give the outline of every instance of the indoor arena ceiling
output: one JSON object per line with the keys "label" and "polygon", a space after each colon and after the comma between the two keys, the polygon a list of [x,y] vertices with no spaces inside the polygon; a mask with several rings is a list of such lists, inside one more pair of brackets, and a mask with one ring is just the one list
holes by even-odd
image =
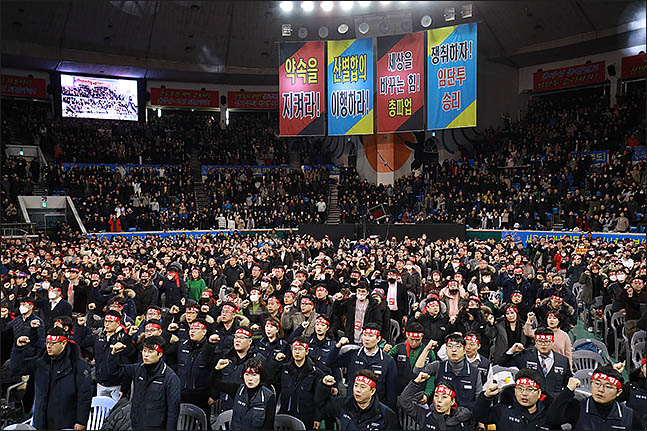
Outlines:
{"label": "indoor arena ceiling", "polygon": [[[339,2],[333,2],[334,10],[325,13],[315,1],[313,11],[306,13],[300,7],[301,1],[295,1],[293,10],[287,14],[280,6],[280,2],[256,1],[116,1],[96,0],[8,1],[1,2],[2,24],[2,64],[11,67],[171,80],[193,80],[201,82],[254,84],[275,84],[277,69],[277,42],[287,40],[319,40],[319,27],[326,26],[329,32],[327,39],[343,39],[361,36],[357,28],[363,21],[370,25],[365,37],[424,30],[420,22],[422,16],[429,15],[433,21],[431,28],[474,21],[479,23],[479,55],[483,58],[518,67],[581,56],[645,43],[645,2],[638,1],[557,0],[553,1],[393,2],[372,2],[364,8],[356,2],[351,11],[341,10]],[[461,18],[461,6],[473,4],[472,18]],[[456,7],[456,20],[445,22],[445,8]],[[292,24],[292,37],[281,37],[282,24]],[[337,33],[337,26],[347,23],[350,29],[344,36]]]}

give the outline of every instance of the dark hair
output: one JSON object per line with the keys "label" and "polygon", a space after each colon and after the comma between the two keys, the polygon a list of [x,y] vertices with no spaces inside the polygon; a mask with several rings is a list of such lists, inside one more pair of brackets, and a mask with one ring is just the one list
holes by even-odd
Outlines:
{"label": "dark hair", "polygon": [[406,326],[406,332],[424,332],[424,329],[422,325],[418,322],[409,322]]}
{"label": "dark hair", "polygon": [[593,374],[598,373],[606,374],[608,376],[615,378],[619,380],[621,384],[624,384],[624,380],[621,374],[610,365],[604,365],[597,367],[593,372]]}
{"label": "dark hair", "polygon": [[515,376],[515,380],[522,378],[527,378],[533,380],[539,386],[543,393],[543,388],[541,387],[541,383],[542,379],[538,372],[535,370],[524,368],[518,371]]}
{"label": "dark hair", "polygon": [[447,343],[450,341],[454,341],[459,343],[463,345],[465,347],[466,343],[464,336],[460,333],[458,332],[454,332],[446,336],[444,342]]}
{"label": "dark hair", "polygon": [[117,311],[113,310],[108,310],[105,315],[107,316],[109,315],[118,317],[121,320],[119,321],[123,320],[123,317],[121,313]]}
{"label": "dark hair", "polygon": [[476,337],[479,342],[481,341],[481,337],[480,336],[477,332],[473,331],[470,331],[465,334],[465,337],[470,336]]}
{"label": "dark hair", "polygon": [[380,333],[382,332],[382,328],[379,324],[370,322],[372,323],[365,324],[363,328],[363,329],[367,329],[376,330],[380,331]]}
{"label": "dark hair", "polygon": [[67,331],[66,331],[62,328],[54,326],[47,331],[47,335],[68,337],[68,335]]}
{"label": "dark hair", "polygon": [[547,318],[549,314],[553,314],[555,318],[556,318],[559,320],[560,326],[562,322],[563,324],[564,319],[563,315],[557,310],[549,310],[546,316]]}
{"label": "dark hair", "polygon": [[278,328],[278,331],[277,338],[282,339],[284,338],[285,334],[281,325],[280,320],[270,316],[270,317],[265,318],[263,328],[268,322],[270,323],[274,326]]}
{"label": "dark hair", "polygon": [[192,322],[190,323],[194,323],[196,322],[201,324],[204,325],[206,331],[207,329],[208,331],[209,326],[205,320],[201,318],[197,318]]}
{"label": "dark hair", "polygon": [[163,337],[159,336],[154,336],[147,338],[144,341],[143,346],[150,349],[155,348],[152,346],[158,345],[164,352],[166,349],[166,342]]}
{"label": "dark hair", "polygon": [[263,385],[267,382],[267,377],[265,369],[261,360],[255,359],[248,359],[244,364],[242,371],[241,378],[242,378],[246,370],[249,368],[256,370],[260,377],[260,381],[259,386]]}
{"label": "dark hair", "polygon": [[66,326],[71,329],[74,326],[75,322],[71,317],[66,315],[63,315],[56,318],[55,321],[60,321],[63,326]]}
{"label": "dark hair", "polygon": [[151,305],[147,308],[146,312],[147,311],[152,309],[160,312],[162,311],[161,307],[160,307],[156,305]]}
{"label": "dark hair", "polygon": [[535,335],[547,335],[554,336],[554,332],[552,329],[544,327],[540,327],[535,330]]}

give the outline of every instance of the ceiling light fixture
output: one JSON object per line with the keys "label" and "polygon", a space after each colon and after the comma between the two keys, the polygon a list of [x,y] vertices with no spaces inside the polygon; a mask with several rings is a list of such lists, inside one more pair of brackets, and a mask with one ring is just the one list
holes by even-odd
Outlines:
{"label": "ceiling light fixture", "polygon": [[349,27],[347,24],[343,23],[338,26],[338,31],[340,34],[344,34],[348,32],[349,28]]}
{"label": "ceiling light fixture", "polygon": [[371,1],[358,1],[358,5],[362,7],[366,7],[370,5],[371,3]]}
{"label": "ceiling light fixture", "polygon": [[292,11],[293,7],[293,2],[291,1],[283,1],[280,3],[280,7],[284,12],[288,12]]}
{"label": "ceiling light fixture", "polygon": [[306,12],[311,12],[314,8],[314,3],[311,1],[303,1],[301,4],[301,8]]}
{"label": "ceiling light fixture", "polygon": [[348,11],[352,9],[353,7],[353,1],[344,1],[340,2],[341,9]]}
{"label": "ceiling light fixture", "polygon": [[321,9],[325,11],[326,12],[330,12],[333,8],[334,6],[332,1],[322,1],[320,5]]}

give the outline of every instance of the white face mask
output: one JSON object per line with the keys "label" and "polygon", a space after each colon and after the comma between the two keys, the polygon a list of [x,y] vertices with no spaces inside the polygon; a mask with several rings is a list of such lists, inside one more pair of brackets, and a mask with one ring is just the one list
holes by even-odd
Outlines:
{"label": "white face mask", "polygon": [[622,281],[621,282],[625,280],[626,279],[626,275],[622,274],[621,274],[617,275],[617,277],[618,281]]}
{"label": "white face mask", "polygon": [[611,281],[616,281],[617,279],[618,278],[614,275],[611,275],[610,278]]}
{"label": "white face mask", "polygon": [[174,274],[168,274],[167,277],[169,280],[173,280],[174,278]]}
{"label": "white face mask", "polygon": [[491,281],[491,277],[487,276],[488,277],[483,277],[483,282],[486,283],[490,283]]}
{"label": "white face mask", "polygon": [[19,310],[20,314],[25,314],[29,311],[29,307],[25,306],[20,305]]}
{"label": "white face mask", "polygon": [[42,284],[42,286],[44,289],[48,289],[50,287],[50,283],[47,281],[43,281]]}
{"label": "white face mask", "polygon": [[455,269],[459,267],[461,265],[458,263],[452,263],[452,267]]}
{"label": "white face mask", "polygon": [[414,267],[411,265],[406,265],[406,269],[409,270],[410,270]]}
{"label": "white face mask", "polygon": [[266,288],[268,287],[269,283],[267,282],[262,282],[260,283],[261,287]]}
{"label": "white face mask", "polygon": [[362,302],[366,300],[367,296],[368,295],[357,295],[357,299]]}
{"label": "white face mask", "polygon": [[48,294],[48,298],[51,300],[53,300],[57,298],[58,296],[59,295],[55,292],[50,291]]}
{"label": "white face mask", "polygon": [[291,289],[290,290],[295,293],[298,293],[299,291],[299,287],[297,286],[291,286]]}
{"label": "white face mask", "polygon": [[250,295],[250,301],[254,303],[259,301],[259,296],[254,294],[255,295]]}

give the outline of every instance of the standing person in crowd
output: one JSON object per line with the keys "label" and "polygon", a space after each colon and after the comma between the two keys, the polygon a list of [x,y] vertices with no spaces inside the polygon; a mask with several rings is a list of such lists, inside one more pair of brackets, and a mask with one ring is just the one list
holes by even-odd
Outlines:
{"label": "standing person in crowd", "polygon": [[618,399],[623,392],[623,376],[611,366],[606,365],[599,367],[593,371],[591,383],[591,396],[578,400],[574,399],[574,392],[581,383],[578,379],[571,377],[566,387],[553,402],[548,411],[548,422],[553,427],[559,428],[564,424],[570,424],[572,429],[586,431],[629,430],[639,430],[644,429],[640,414],[629,407],[620,403]]}
{"label": "standing person in crowd", "polygon": [[407,386],[398,398],[399,405],[407,415],[412,416],[421,429],[457,430],[474,431],[477,429],[476,424],[471,410],[461,406],[456,401],[456,393],[452,384],[446,382],[438,385],[434,390],[433,401],[431,408],[426,408],[420,405],[419,400],[417,396],[424,388],[431,376],[421,371]]}
{"label": "standing person in crowd", "polygon": [[27,350],[27,356],[34,356],[38,350],[42,349],[45,338],[45,326],[42,320],[34,313],[35,309],[35,300],[31,297],[25,297],[20,299],[18,310],[20,314],[12,319],[8,308],[3,307],[0,317],[0,332],[3,338],[6,337],[14,341],[18,338],[24,336],[28,337],[33,341],[24,348]]}
{"label": "standing person in crowd", "polygon": [[534,331],[535,346],[531,348],[527,349],[521,343],[517,343],[507,350],[503,356],[499,359],[498,364],[504,366],[514,366],[520,369],[525,368],[538,371],[540,378],[540,385],[544,390],[548,394],[555,398],[560,394],[568,382],[568,380],[572,375],[570,363],[566,357],[554,351],[555,339],[553,330],[548,328],[539,328]]}
{"label": "standing person in crowd", "polygon": [[[548,422],[548,409],[550,402],[543,393],[540,383],[540,377],[536,370],[522,369],[515,374],[514,395],[511,399],[500,395],[502,389],[497,382],[490,383],[485,391],[479,395],[473,411],[475,419],[486,424],[495,424],[497,430],[526,431],[545,431],[549,429]],[[494,399],[499,395],[499,402],[493,404]]]}
{"label": "standing person in crowd", "polygon": [[199,267],[193,267],[191,271],[190,279],[186,281],[188,292],[188,298],[193,300],[197,302],[200,300],[202,293],[206,288],[206,284],[201,276]]}
{"label": "standing person in crowd", "polygon": [[481,383],[485,386],[487,382],[491,381],[493,373],[491,362],[487,357],[478,352],[481,347],[481,341],[478,333],[472,331],[465,334],[465,357],[468,363],[474,366],[479,370],[481,377]]}
{"label": "standing person in crowd", "polygon": [[[368,296],[368,288],[359,284],[354,296],[342,301],[343,296],[340,292],[336,297],[340,305],[334,316],[337,322],[345,322],[343,329],[345,334],[349,335],[350,341],[357,344],[361,343],[362,329],[366,327],[370,324],[379,324],[381,317],[379,310],[379,306],[376,300]],[[338,328],[342,325],[338,323],[334,328]]]}
{"label": "standing person in crowd", "polygon": [[[554,351],[568,358],[569,361],[572,365],[572,344],[569,335],[560,329],[563,318],[559,311],[550,310],[546,317],[546,323],[548,328],[554,331],[554,340],[553,351]],[[524,325],[524,332],[525,336],[534,339],[535,331],[533,327],[539,327],[535,314],[532,312],[528,314],[528,319]]]}
{"label": "standing person in crowd", "polygon": [[61,290],[60,286],[50,285],[48,291],[47,298],[36,300],[36,305],[39,309],[45,325],[45,330],[50,330],[53,326],[56,318],[64,315],[72,317],[72,307],[66,300],[62,298]]}
{"label": "standing person in crowd", "polygon": [[35,356],[25,357],[26,347],[31,341],[29,337],[23,336],[16,339],[16,343],[12,351],[10,367],[13,373],[17,375],[33,375],[35,380],[35,391],[33,424],[38,429],[64,429],[85,430],[89,415],[93,389],[90,368],[87,363],[80,355],[80,351],[77,345],[70,342],[65,331],[61,328],[53,327],[47,331],[47,335],[45,343],[46,347]]}
{"label": "standing person in crowd", "polygon": [[339,418],[342,430],[390,430],[397,431],[401,429],[397,416],[393,410],[381,402],[377,393],[377,383],[378,377],[372,370],[360,369],[352,380],[353,384],[349,391],[353,393],[347,397],[338,397],[332,398],[331,395],[336,395],[338,391],[334,386],[337,382],[333,376],[327,375],[322,380],[323,385],[318,388],[315,395],[315,402],[319,407],[323,416]]}
{"label": "standing person in crowd", "polygon": [[495,340],[495,345],[493,353],[493,359],[496,363],[507,350],[515,344],[520,343],[525,347],[529,344],[529,340],[523,330],[523,322],[520,321],[518,308],[512,304],[508,304],[503,307],[504,315],[499,322],[496,323],[494,327],[495,333],[493,337]]}
{"label": "standing person in crowd", "polygon": [[[406,341],[393,346],[386,344],[383,349],[395,360],[397,371],[397,384],[396,393],[401,394],[406,385],[414,378],[413,369],[418,358],[424,349],[422,342],[424,335],[422,325],[416,322],[411,322],[407,324],[405,333],[406,337]],[[427,385],[427,393],[431,392],[433,385],[433,379],[429,379]],[[436,359],[435,354],[432,350],[427,360],[432,362]]]}
{"label": "standing person in crowd", "polygon": [[453,387],[456,394],[456,400],[458,404],[471,409],[475,402],[477,396],[482,390],[481,374],[477,368],[469,363],[465,358],[465,338],[459,333],[452,333],[447,336],[444,341],[446,348],[448,360],[438,360],[425,364],[429,353],[436,346],[436,342],[432,340],[427,344],[415,363],[414,373],[418,373],[423,372],[434,377],[436,385],[440,385],[444,383],[457,384]]}
{"label": "standing person in crowd", "polygon": [[629,381],[627,385],[628,392],[626,405],[631,408],[640,415],[644,426],[647,426],[647,352],[643,352],[639,368],[636,369],[629,374]]}
{"label": "standing person in crowd", "polygon": [[216,365],[215,370],[212,374],[214,384],[219,387],[221,391],[227,393],[233,400],[232,418],[230,426],[231,431],[248,431],[274,430],[276,403],[276,397],[273,392],[268,386],[266,371],[262,361],[251,359],[244,362],[240,375],[236,380],[242,380],[242,383],[226,380],[222,376],[222,371],[230,365],[230,360],[221,358]]}
{"label": "standing person in crowd", "polygon": [[[166,346],[164,339],[158,336],[153,336],[146,339],[142,351],[142,362],[135,364],[120,364],[111,372],[120,377],[126,377],[132,380],[134,385],[131,404],[130,416],[132,429],[173,431],[177,429],[181,396],[181,385],[179,377],[174,372],[165,362],[163,357]],[[111,354],[115,355],[125,348],[125,346],[114,345]],[[111,365],[116,363],[109,361]]]}

